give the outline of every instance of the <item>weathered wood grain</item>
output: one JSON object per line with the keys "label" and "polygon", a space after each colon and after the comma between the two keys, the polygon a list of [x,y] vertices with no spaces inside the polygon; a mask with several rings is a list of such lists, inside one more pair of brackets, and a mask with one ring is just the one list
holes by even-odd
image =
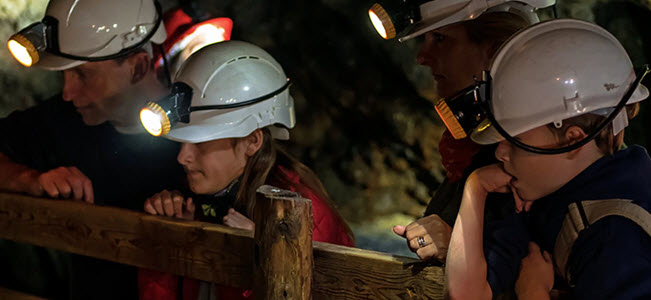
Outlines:
{"label": "weathered wood grain", "polygon": [[[254,242],[252,232],[199,222],[178,220],[114,208],[93,206],[82,203],[35,198],[21,195],[0,193],[0,237],[140,267],[148,268],[236,287],[253,288],[253,272]],[[443,267],[427,266],[415,259],[371,251],[317,242],[313,242],[314,267],[313,272],[312,296],[316,299],[443,299]]]}
{"label": "weathered wood grain", "polygon": [[254,217],[256,226],[255,231],[254,268],[254,294],[257,299],[311,299],[313,265],[312,242],[312,207],[310,199],[301,198],[298,194],[271,188],[263,185],[258,191]]}
{"label": "weathered wood grain", "polygon": [[444,268],[436,266],[429,266],[419,260],[411,258],[355,248],[334,245],[326,243],[313,242],[315,266],[314,271],[314,284],[313,293],[314,299],[443,299]]}
{"label": "weathered wood grain", "polygon": [[0,236],[4,238],[135,266],[157,270],[238,287],[251,287],[252,232],[205,223],[160,217],[116,208],[95,206],[77,202],[42,199],[19,195],[0,193]]}

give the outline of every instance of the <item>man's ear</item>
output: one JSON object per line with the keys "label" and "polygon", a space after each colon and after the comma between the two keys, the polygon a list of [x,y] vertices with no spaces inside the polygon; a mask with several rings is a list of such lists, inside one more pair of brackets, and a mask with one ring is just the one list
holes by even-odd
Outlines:
{"label": "man's ear", "polygon": [[257,129],[244,138],[246,143],[245,154],[246,156],[250,157],[254,155],[261,147],[264,141],[264,136],[261,129]]}
{"label": "man's ear", "polygon": [[147,52],[139,52],[132,55],[127,59],[132,69],[131,76],[131,83],[135,84],[139,82],[146,76],[150,69],[151,60]]}
{"label": "man's ear", "polygon": [[[588,135],[578,126],[571,126],[566,129],[564,137],[565,137],[566,145],[572,145],[579,142],[584,139]],[[577,149],[567,152],[567,159],[571,159],[575,158],[585,145]]]}

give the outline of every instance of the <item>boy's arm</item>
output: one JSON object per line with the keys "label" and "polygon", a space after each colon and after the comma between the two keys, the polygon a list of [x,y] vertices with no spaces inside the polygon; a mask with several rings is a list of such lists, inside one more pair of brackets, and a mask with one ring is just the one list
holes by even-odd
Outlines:
{"label": "boy's arm", "polygon": [[446,286],[451,299],[492,299],[492,292],[487,280],[487,265],[484,257],[483,238],[483,229],[485,200],[488,193],[479,182],[480,178],[476,170],[467,179],[460,208],[452,234],[446,264]]}
{"label": "boy's arm", "polygon": [[[491,299],[493,292],[487,278],[487,263],[484,254],[483,240],[485,200],[488,194],[492,192],[507,193],[511,192],[510,183],[512,176],[506,173],[501,164],[494,164],[475,170],[466,181],[459,213],[452,233],[446,268],[446,286],[452,299]],[[514,193],[515,200],[519,200],[516,193]]]}

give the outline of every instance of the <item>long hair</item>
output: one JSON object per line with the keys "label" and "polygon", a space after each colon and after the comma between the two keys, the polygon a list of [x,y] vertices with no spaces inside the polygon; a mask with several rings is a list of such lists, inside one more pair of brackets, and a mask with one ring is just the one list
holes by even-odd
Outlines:
{"label": "long hair", "polygon": [[260,148],[253,156],[248,159],[242,176],[240,188],[236,197],[235,206],[245,212],[250,219],[253,219],[253,214],[256,201],[256,189],[263,184],[268,184],[273,185],[279,188],[287,189],[296,184],[275,168],[279,165],[297,174],[300,179],[300,182],[311,190],[329,206],[344,226],[347,234],[353,242],[354,240],[354,234],[336,208],[336,206],[329,196],[321,182],[313,171],[277,145],[268,128],[262,128],[263,142]]}
{"label": "long hair", "polygon": [[520,30],[530,25],[524,18],[515,14],[507,12],[491,12],[480,15],[477,19],[466,21],[461,23],[466,30],[470,41],[479,45],[486,44],[490,45],[488,56],[492,58],[496,53],[500,46],[506,42],[513,35]]}

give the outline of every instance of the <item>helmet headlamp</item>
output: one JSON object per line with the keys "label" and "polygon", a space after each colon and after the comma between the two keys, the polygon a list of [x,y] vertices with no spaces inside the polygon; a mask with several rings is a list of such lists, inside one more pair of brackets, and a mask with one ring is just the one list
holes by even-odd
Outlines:
{"label": "helmet headlamp", "polygon": [[144,108],[140,111],[140,118],[144,128],[151,134],[155,136],[159,136],[167,134],[172,127],[180,121],[186,123],[190,122],[190,108],[193,91],[190,86],[182,82],[175,82],[172,86],[170,94],[155,102],[148,102]]}
{"label": "helmet headlamp", "polygon": [[483,103],[488,99],[488,93],[490,82],[490,77],[487,72],[484,72],[484,81],[478,81],[475,84],[464,89],[450,98],[445,98],[438,101],[435,106],[437,112],[452,135],[456,139],[462,139],[470,135],[475,128],[486,118],[486,107],[488,106]]}
{"label": "helmet headlamp", "polygon": [[375,3],[368,11],[369,17],[376,31],[385,39],[392,39],[398,34],[408,30],[412,26],[421,19],[419,5],[427,1],[415,0],[394,1],[388,0],[381,3]]}
{"label": "helmet headlamp", "polygon": [[172,89],[170,94],[155,102],[148,102],[144,108],[140,111],[140,119],[143,126],[151,135],[156,136],[166,135],[178,122],[186,123],[190,123],[190,114],[195,111],[209,110],[228,109],[236,108],[251,105],[271,98],[285,91],[290,86],[291,82],[288,78],[287,82],[280,88],[268,94],[249,100],[226,104],[214,105],[191,106],[193,93],[193,88],[182,82],[176,82],[172,85]]}
{"label": "helmet headlamp", "polygon": [[124,48],[118,52],[110,55],[100,56],[79,56],[67,53],[61,52],[58,41],[58,20],[50,16],[45,16],[42,21],[31,24],[17,33],[11,36],[7,43],[7,45],[13,57],[24,66],[29,67],[38,63],[42,53],[46,52],[50,54],[73,60],[82,61],[100,61],[113,59],[122,57],[138,49],[150,40],[157,31],[162,22],[161,7],[158,1],[154,1],[157,13],[157,18],[154,26],[147,36],[134,45]]}
{"label": "helmet headlamp", "polygon": [[11,54],[19,62],[24,66],[29,67],[37,63],[40,57],[39,53],[47,50],[49,44],[54,44],[46,39],[49,37],[56,36],[51,33],[54,27],[56,29],[56,20],[48,16],[46,16],[43,21],[32,24],[10,37],[7,44]]}

